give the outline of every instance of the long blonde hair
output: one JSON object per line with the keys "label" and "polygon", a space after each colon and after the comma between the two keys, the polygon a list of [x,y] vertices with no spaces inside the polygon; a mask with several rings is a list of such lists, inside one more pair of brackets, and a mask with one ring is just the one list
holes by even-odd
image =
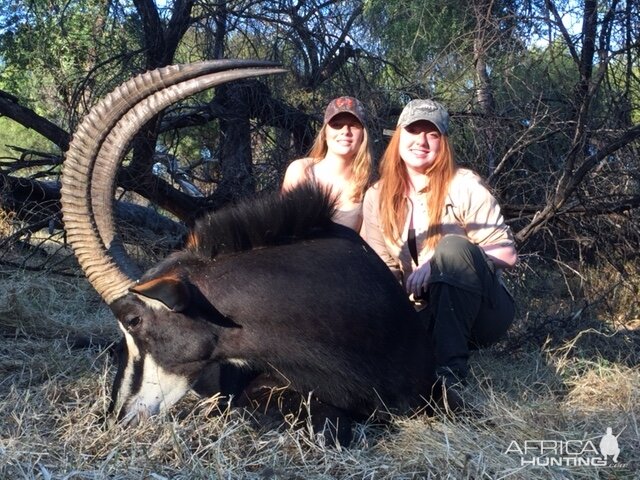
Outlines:
{"label": "long blonde hair", "polygon": [[[369,137],[367,129],[363,124],[363,137],[361,145],[351,163],[351,182],[353,186],[349,195],[350,201],[361,203],[365,192],[371,181],[372,157],[371,151],[369,145]],[[326,125],[325,123],[318,133],[310,150],[307,156],[312,159],[308,168],[320,162],[326,155],[328,150],[326,138]]]}
{"label": "long blonde hair", "polygon": [[[399,152],[399,144],[402,127],[397,127],[382,157],[380,167],[380,194],[379,215],[384,236],[396,242],[400,242],[408,209],[406,194],[409,188],[409,175]],[[449,186],[457,168],[451,143],[446,135],[441,135],[439,151],[433,164],[425,173],[429,179],[428,187],[424,190],[427,195],[427,206],[429,213],[429,223],[424,246],[433,250],[441,238],[441,221]]]}

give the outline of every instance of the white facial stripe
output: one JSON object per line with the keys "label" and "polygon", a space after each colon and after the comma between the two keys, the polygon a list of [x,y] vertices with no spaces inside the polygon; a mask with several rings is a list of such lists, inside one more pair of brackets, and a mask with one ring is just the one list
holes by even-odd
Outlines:
{"label": "white facial stripe", "polygon": [[127,345],[128,355],[128,359],[140,359],[140,353],[132,335],[124,328],[120,322],[118,322],[120,329],[123,331]]}
{"label": "white facial stripe", "polygon": [[134,373],[134,363],[141,358],[139,350],[131,334],[121,327],[124,332],[128,350],[127,361],[117,399],[116,412],[120,411],[123,405],[127,405],[127,411],[123,413],[125,420],[135,418],[142,419],[156,414],[174,404],[187,392],[190,387],[188,380],[184,377],[168,372],[160,366],[156,362],[149,354],[145,356],[142,368],[143,374],[140,390],[134,394],[132,390],[132,385]]}
{"label": "white facial stripe", "polygon": [[133,338],[118,321],[120,329],[123,331],[127,347],[127,356],[126,361],[127,363],[124,370],[116,401],[115,412],[119,412],[123,405],[124,400],[128,398],[132,395],[132,384],[134,373],[134,362],[140,360],[140,352]]}

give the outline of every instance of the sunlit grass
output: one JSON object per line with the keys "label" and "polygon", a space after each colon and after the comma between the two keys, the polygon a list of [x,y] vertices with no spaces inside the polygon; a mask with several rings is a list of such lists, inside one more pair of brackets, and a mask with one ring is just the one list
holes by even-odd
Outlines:
{"label": "sunlit grass", "polygon": [[[577,334],[557,344],[506,346],[473,354],[472,377],[463,393],[483,414],[479,417],[433,417],[397,418],[386,428],[366,424],[356,426],[353,446],[347,449],[329,446],[308,428],[295,429],[285,426],[277,430],[256,431],[249,417],[232,410],[219,411],[216,399],[198,399],[191,393],[168,413],[134,428],[106,427],[104,422],[113,370],[105,343],[93,348],[75,348],[77,337],[118,338],[118,332],[111,314],[84,280],[38,274],[0,271],[0,479],[127,479],[270,478],[305,479],[504,478],[527,479],[552,478],[632,478],[640,463],[639,425],[640,379],[637,366],[611,360],[610,351],[598,355],[585,347],[601,341],[619,350],[619,333],[608,339],[597,333]],[[622,449],[619,467],[523,467],[518,456],[506,451],[512,441],[592,439],[596,445],[608,426],[613,428]]]}

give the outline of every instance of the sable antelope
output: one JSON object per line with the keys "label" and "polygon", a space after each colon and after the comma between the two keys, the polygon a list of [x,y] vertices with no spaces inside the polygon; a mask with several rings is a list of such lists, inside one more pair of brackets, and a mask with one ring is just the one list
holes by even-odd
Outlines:
{"label": "sable antelope", "polygon": [[389,269],[355,232],[332,223],[333,204],[329,194],[307,184],[285,195],[273,194],[214,212],[196,224],[184,250],[172,254],[141,276],[126,253],[114,228],[113,209],[114,178],[128,145],[140,126],[167,106],[190,95],[231,80],[283,72],[272,64],[258,61],[208,61],[202,63],[168,67],[145,73],[127,82],[103,99],[78,126],[63,166],[62,185],[63,216],[68,239],[89,281],[114,312],[126,340],[112,392],[112,406],[119,419],[133,422],[173,405],[212,364],[243,366],[259,372],[301,394],[311,392],[321,403],[352,416],[368,416],[375,412],[404,412],[423,405],[434,383],[434,370],[428,334]]}

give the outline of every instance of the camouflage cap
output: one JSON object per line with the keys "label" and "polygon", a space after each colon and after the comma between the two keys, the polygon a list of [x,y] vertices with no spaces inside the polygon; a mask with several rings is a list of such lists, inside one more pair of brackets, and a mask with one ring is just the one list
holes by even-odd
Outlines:
{"label": "camouflage cap", "polygon": [[347,96],[343,96],[334,99],[330,102],[325,111],[324,118],[324,124],[327,124],[332,118],[341,113],[349,113],[356,117],[363,125],[366,125],[366,116],[364,108],[361,102],[353,97]]}
{"label": "camouflage cap", "polygon": [[446,109],[443,105],[436,101],[428,99],[417,99],[409,102],[404,108],[397,122],[397,126],[404,127],[417,121],[424,120],[431,122],[437,127],[441,134],[447,134],[449,123],[449,115]]}

